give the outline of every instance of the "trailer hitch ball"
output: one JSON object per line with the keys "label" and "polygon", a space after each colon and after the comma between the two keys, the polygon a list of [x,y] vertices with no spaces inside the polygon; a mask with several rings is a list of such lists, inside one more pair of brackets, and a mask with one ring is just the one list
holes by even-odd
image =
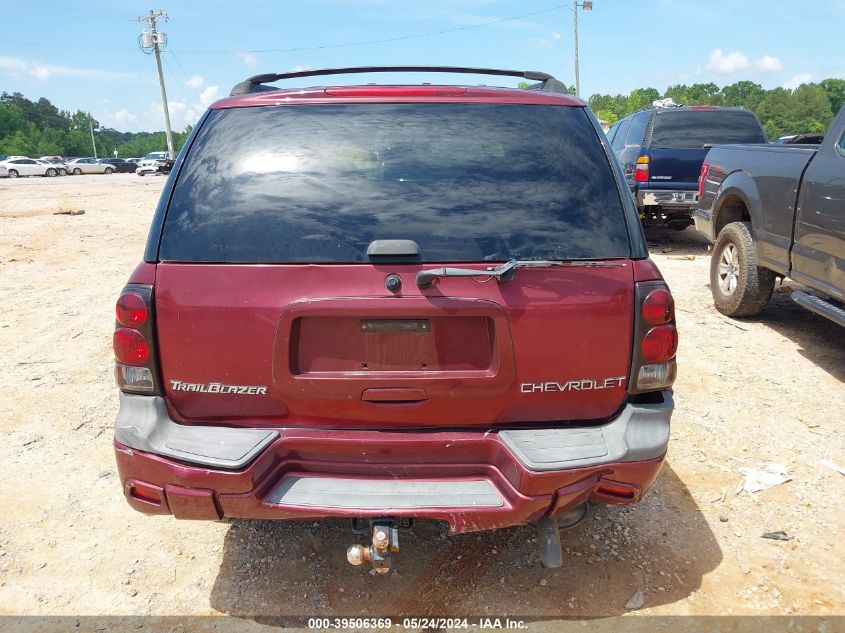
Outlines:
{"label": "trailer hitch ball", "polygon": [[360,545],[352,545],[347,550],[347,561],[351,564],[357,566],[363,565],[367,561],[371,562],[376,573],[383,574],[390,572],[391,555],[399,552],[398,528],[391,524],[374,524],[372,528],[372,544],[367,547]]}
{"label": "trailer hitch ball", "polygon": [[347,550],[347,559],[350,564],[355,566],[359,566],[369,559],[369,551],[361,545],[352,545]]}

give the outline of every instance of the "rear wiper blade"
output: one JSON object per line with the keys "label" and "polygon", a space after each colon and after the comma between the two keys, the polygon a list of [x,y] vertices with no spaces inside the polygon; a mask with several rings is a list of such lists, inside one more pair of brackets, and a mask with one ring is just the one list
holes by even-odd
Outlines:
{"label": "rear wiper blade", "polygon": [[448,267],[418,271],[416,278],[416,284],[421,288],[429,287],[436,279],[447,277],[484,277],[486,281],[494,279],[500,282],[509,281],[515,277],[516,270],[520,268],[578,267],[607,267],[624,266],[624,263],[618,262],[578,260],[565,262],[556,260],[520,260],[512,259],[496,267],[489,267],[485,270]]}

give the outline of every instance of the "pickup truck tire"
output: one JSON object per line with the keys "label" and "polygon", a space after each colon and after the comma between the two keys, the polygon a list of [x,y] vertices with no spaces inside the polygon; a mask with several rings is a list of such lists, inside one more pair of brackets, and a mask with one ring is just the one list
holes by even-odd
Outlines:
{"label": "pickup truck tire", "polygon": [[734,222],[725,226],[719,234],[714,245],[710,268],[710,283],[716,309],[723,314],[733,317],[746,317],[758,315],[769,302],[774,288],[775,274],[770,270],[757,266],[755,246],[752,237],[749,223]]}

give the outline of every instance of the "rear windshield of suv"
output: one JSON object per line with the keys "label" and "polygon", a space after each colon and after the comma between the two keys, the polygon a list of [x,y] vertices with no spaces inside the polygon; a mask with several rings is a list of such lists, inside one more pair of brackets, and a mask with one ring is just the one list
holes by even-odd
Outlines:
{"label": "rear windshield of suv", "polygon": [[763,130],[754,115],[749,111],[713,110],[684,110],[657,113],[654,120],[651,142],[651,146],[661,148],[698,148],[718,144],[765,143],[766,139]]}
{"label": "rear windshield of suv", "polygon": [[367,263],[367,245],[378,239],[407,239],[417,241],[424,262],[505,261],[512,258],[564,260],[629,257],[630,247],[620,194],[600,139],[583,108],[555,106],[464,104],[353,104],[256,107],[212,111],[198,133],[175,183],[158,252],[162,261],[262,263]]}

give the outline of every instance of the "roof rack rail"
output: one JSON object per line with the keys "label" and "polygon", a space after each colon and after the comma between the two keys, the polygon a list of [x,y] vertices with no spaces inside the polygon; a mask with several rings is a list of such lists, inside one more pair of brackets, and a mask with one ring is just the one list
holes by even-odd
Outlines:
{"label": "roof rack rail", "polygon": [[229,95],[234,96],[260,92],[277,90],[264,84],[284,79],[314,76],[390,72],[433,72],[490,75],[520,77],[524,79],[540,82],[528,87],[527,89],[558,93],[569,94],[566,86],[551,75],[542,72],[480,68],[443,66],[367,66],[363,67],[355,67],[307,70],[285,73],[275,73],[256,75],[234,86]]}

